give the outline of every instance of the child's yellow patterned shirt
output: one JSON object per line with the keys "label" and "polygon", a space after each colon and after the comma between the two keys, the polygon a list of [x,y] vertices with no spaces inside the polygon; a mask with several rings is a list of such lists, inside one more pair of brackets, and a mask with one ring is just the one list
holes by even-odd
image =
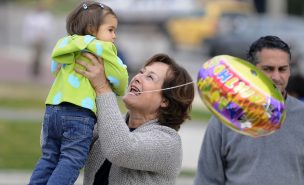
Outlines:
{"label": "child's yellow patterned shirt", "polygon": [[75,72],[74,69],[75,65],[80,68],[82,67],[74,62],[77,58],[83,61],[90,62],[89,60],[81,55],[82,52],[89,52],[103,59],[106,77],[110,83],[112,88],[116,95],[120,96],[124,94],[128,84],[128,76],[127,67],[117,55],[117,51],[115,45],[110,42],[106,42],[98,40],[95,37],[88,35],[83,36],[77,35],[67,36],[60,39],[53,50],[52,55],[52,62],[51,71],[55,74],[58,64],[62,64],[60,71],[56,74],[56,78],[53,84],[46,100],[46,104],[57,105],[63,102],[68,102],[91,110],[96,113],[96,107],[95,100],[96,96],[95,91],[92,87],[89,80],[83,76]]}

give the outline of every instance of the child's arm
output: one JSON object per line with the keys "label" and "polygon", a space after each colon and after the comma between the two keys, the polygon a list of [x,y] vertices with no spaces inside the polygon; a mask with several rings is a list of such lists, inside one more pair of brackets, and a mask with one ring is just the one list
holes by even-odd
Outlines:
{"label": "child's arm", "polygon": [[59,64],[53,60],[51,62],[51,72],[54,76],[58,76],[57,75],[60,70],[62,65],[60,64]]}
{"label": "child's arm", "polygon": [[55,76],[56,76],[62,66],[75,63],[75,60],[81,51],[85,51],[87,46],[91,41],[95,39],[95,37],[89,35],[85,36],[75,35],[71,35],[73,36],[66,36],[58,40],[54,48],[53,49],[52,54],[51,73]]}
{"label": "child's arm", "polygon": [[62,66],[62,64],[70,64],[74,62],[75,60],[75,52],[77,51],[77,47],[73,42],[72,36],[67,36],[58,40],[54,48],[53,49],[52,54],[51,69],[51,73],[55,76],[56,76],[58,72],[59,72]]}
{"label": "child's arm", "polygon": [[73,38],[73,36],[67,36],[58,40],[52,52],[52,61],[62,64],[70,64],[74,62],[75,51],[76,52],[78,52],[85,48],[87,44],[80,42],[80,38]]}
{"label": "child's arm", "polygon": [[86,49],[97,56],[102,58],[104,63],[105,71],[106,76],[110,83],[113,90],[116,94],[116,95],[120,96],[124,95],[126,89],[128,85],[128,76],[127,67],[117,55],[117,51],[115,46],[113,43],[109,42],[100,41],[95,39],[91,42],[90,43]]}
{"label": "child's arm", "polygon": [[96,38],[92,36],[88,35],[83,36],[77,35],[67,36],[60,39],[53,50],[52,55],[53,64],[52,71],[53,74],[57,72],[56,67],[59,64],[71,64],[75,62],[75,58],[78,52],[83,51],[87,51],[94,54],[98,57],[103,58],[105,69],[105,73],[112,87],[114,92],[119,96],[124,95],[126,89],[128,84],[128,76],[127,67],[121,60],[117,55],[117,51],[115,46],[113,43],[96,40]]}

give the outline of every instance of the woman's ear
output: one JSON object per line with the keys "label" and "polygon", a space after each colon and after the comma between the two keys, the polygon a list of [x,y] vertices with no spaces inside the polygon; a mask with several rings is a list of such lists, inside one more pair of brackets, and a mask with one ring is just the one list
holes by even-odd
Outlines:
{"label": "woman's ear", "polygon": [[168,100],[166,99],[162,99],[162,101],[160,105],[160,107],[167,107],[168,105]]}

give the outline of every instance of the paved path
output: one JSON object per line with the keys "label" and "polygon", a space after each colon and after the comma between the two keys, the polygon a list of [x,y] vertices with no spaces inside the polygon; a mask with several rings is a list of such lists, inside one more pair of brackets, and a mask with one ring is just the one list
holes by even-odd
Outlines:
{"label": "paved path", "polygon": [[[24,171],[0,171],[0,185],[24,185],[28,183],[30,176],[30,172]],[[193,183],[193,178],[187,177],[179,177],[177,180],[176,185],[192,185]],[[77,180],[75,184],[76,185],[82,185],[83,179],[83,175],[81,174]]]}

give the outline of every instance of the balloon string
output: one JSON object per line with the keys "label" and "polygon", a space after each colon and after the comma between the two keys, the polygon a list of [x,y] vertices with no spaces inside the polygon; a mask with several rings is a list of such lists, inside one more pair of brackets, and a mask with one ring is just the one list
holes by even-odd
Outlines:
{"label": "balloon string", "polygon": [[153,92],[162,91],[173,89],[188,85],[195,83],[196,82],[193,81],[183,84],[171,87],[160,89],[146,91],[138,92],[139,93],[149,93]]}

